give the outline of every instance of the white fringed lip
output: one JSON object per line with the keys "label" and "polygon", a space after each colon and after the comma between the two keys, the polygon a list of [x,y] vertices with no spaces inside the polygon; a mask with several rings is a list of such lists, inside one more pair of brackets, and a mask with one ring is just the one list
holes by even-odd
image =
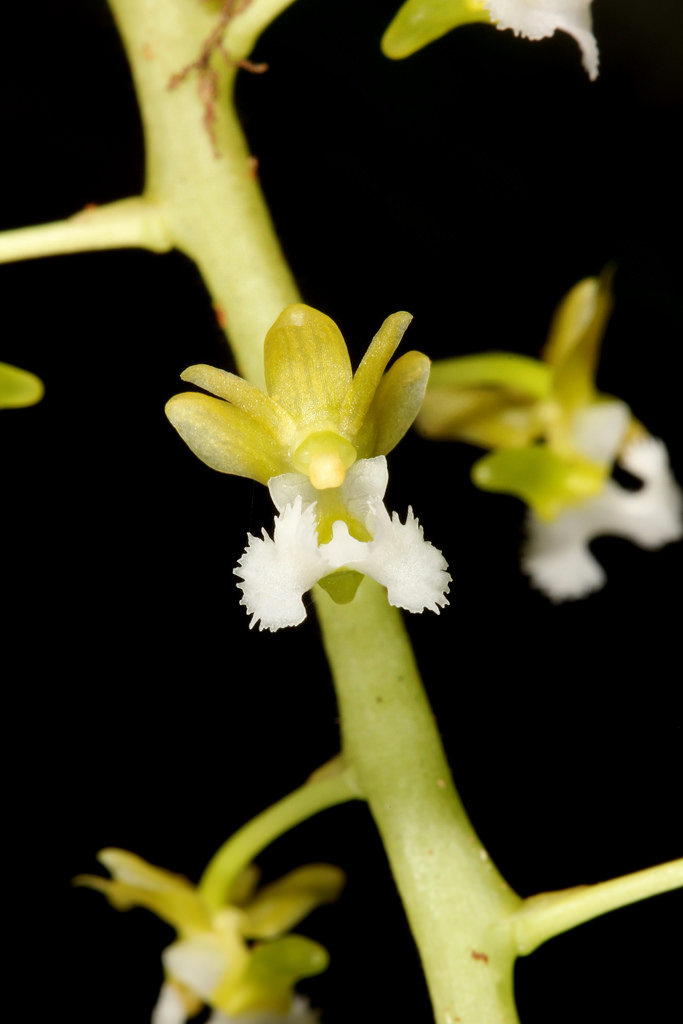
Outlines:
{"label": "white fringed lip", "polygon": [[284,474],[269,481],[269,488],[278,511],[272,539],[264,530],[260,539],[249,535],[248,545],[234,572],[242,580],[237,586],[244,592],[241,602],[252,617],[250,625],[273,631],[302,622],[306,616],[303,596],[315,583],[339,569],[352,569],[369,576],[386,587],[390,604],[414,612],[421,612],[427,608],[437,613],[449,602],[446,597],[451,579],[443,554],[424,538],[422,528],[410,508],[403,524],[395,512],[391,518],[382,501],[388,477],[385,457],[380,456],[373,459],[359,460],[348,472],[340,489],[342,501],[350,517],[365,525],[372,539],[364,543],[351,536],[346,521],[334,522],[332,539],[323,545],[318,543],[316,512],[316,492],[307,477],[300,474]]}
{"label": "white fringed lip", "polygon": [[564,511],[553,522],[543,522],[531,512],[527,518],[527,538],[522,550],[522,568],[530,577],[531,583],[554,602],[583,598],[605,585],[606,575],[588,547],[591,540],[601,535],[611,535],[625,538],[645,549],[656,549],[683,538],[683,495],[672,474],[664,441],[651,437],[628,444],[618,461],[619,465],[642,481],[643,485],[639,491],[629,491],[608,479],[599,495]]}

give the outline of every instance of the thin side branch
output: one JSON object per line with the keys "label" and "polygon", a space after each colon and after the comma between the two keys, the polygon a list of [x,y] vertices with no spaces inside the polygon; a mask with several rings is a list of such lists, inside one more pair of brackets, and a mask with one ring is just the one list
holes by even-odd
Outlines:
{"label": "thin side branch", "polygon": [[236,879],[261,851],[292,828],[323,810],[353,800],[362,798],[352,771],[345,765],[341,757],[337,757],[314,773],[305,784],[259,814],[228,839],[212,858],[199,883],[199,889],[205,902],[211,907],[218,909],[223,905]]}
{"label": "thin side branch", "polygon": [[663,893],[683,886],[683,858],[605,882],[556,892],[542,893],[526,899],[519,910],[504,922],[512,931],[519,954],[524,955],[531,953],[546,940],[612,910],[657,894]]}
{"label": "thin side branch", "polygon": [[90,205],[73,216],[64,220],[0,233],[0,262],[9,262],[43,256],[116,248],[141,247],[157,252],[169,251],[174,245],[164,220],[162,208],[139,196],[100,206]]}

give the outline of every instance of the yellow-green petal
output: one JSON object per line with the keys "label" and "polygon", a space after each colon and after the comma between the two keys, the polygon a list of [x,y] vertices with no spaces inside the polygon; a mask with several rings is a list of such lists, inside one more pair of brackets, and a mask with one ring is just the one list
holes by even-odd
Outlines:
{"label": "yellow-green petal", "polygon": [[341,410],[340,427],[350,438],[356,436],[360,431],[388,363],[395,352],[404,334],[412,319],[412,315],[406,312],[397,312],[386,319],[373,339],[355,373]]}
{"label": "yellow-green petal", "polygon": [[166,405],[166,415],[192,451],[206,464],[217,471],[250,478],[264,484],[273,476],[286,472],[290,469],[277,438],[264,428],[264,424],[240,408],[219,399],[196,393],[183,393],[173,397]]}
{"label": "yellow-green petal", "polygon": [[287,411],[302,431],[307,428],[323,430],[337,423],[340,408],[352,380],[351,366],[346,344],[336,324],[324,314],[304,304],[294,304],[284,310],[267,333],[264,348],[264,365],[267,390],[270,397]]}
{"label": "yellow-green petal", "polygon": [[236,375],[218,368],[205,364],[198,364],[187,368],[181,375],[181,379],[202,388],[240,408],[271,433],[282,438],[286,444],[296,431],[296,426],[290,416],[263,391]]}
{"label": "yellow-green petal", "polygon": [[469,23],[481,21],[490,23],[490,16],[483,3],[476,0],[407,0],[399,10],[387,29],[381,41],[381,47],[384,54],[393,59],[400,59],[408,56],[457,27]]}
{"label": "yellow-green petal", "polygon": [[433,388],[429,386],[416,423],[417,430],[426,438],[457,440],[487,448],[517,448],[526,446],[541,436],[545,428],[545,422],[537,403],[492,389],[478,388],[461,389],[442,386]]}
{"label": "yellow-green petal", "polygon": [[243,934],[249,938],[269,939],[282,934],[292,928],[316,907],[337,899],[345,883],[344,873],[336,866],[324,864],[314,864],[299,868],[258,891],[251,903],[246,907]]}
{"label": "yellow-green petal", "polygon": [[597,494],[603,486],[606,472],[603,468],[585,459],[561,459],[545,446],[533,446],[522,449],[514,450],[500,450],[486,455],[472,467],[472,478],[475,484],[485,490],[513,494],[527,503],[541,519],[552,520],[566,507]]}
{"label": "yellow-green petal", "polygon": [[553,371],[545,363],[529,357],[502,352],[491,352],[476,355],[437,361],[433,364],[426,396],[418,417],[417,428],[426,437],[459,440],[485,447],[516,448],[526,446],[542,434],[544,427],[540,402],[550,397]]}
{"label": "yellow-green petal", "polygon": [[365,424],[357,441],[360,458],[387,454],[397,445],[414,421],[423,402],[431,365],[427,355],[412,350],[399,358],[382,378],[366,418]]}
{"label": "yellow-green petal", "polygon": [[511,353],[494,351],[485,353],[442,360],[433,363],[429,383],[430,388],[445,385],[461,388],[478,387],[494,388],[504,393],[511,392],[517,399],[523,396],[532,399],[542,399],[550,396],[552,384],[552,372],[546,364],[534,358]]}
{"label": "yellow-green petal", "polygon": [[12,365],[0,362],[0,408],[16,408],[30,406],[40,401],[44,393],[44,386],[41,380],[35,374]]}
{"label": "yellow-green petal", "polygon": [[229,991],[216,993],[211,1003],[232,1016],[257,1010],[270,1011],[284,1015],[290,1010],[294,984],[302,978],[318,974],[325,970],[329,963],[329,956],[324,947],[300,935],[289,935],[271,942],[265,942],[252,950],[247,967],[237,983],[232,984]]}
{"label": "yellow-green petal", "polygon": [[101,891],[118,910],[126,910],[136,906],[144,906],[172,925],[180,932],[205,930],[211,927],[210,917],[194,885],[185,877],[154,866],[128,851],[108,847],[97,854],[97,858],[111,872],[111,879],[90,875],[81,875],[74,879],[74,884],[85,886]]}
{"label": "yellow-green petal", "polygon": [[547,342],[542,354],[544,359],[553,370],[553,389],[555,397],[568,415],[596,399],[595,379],[601,343],[613,305],[611,290],[612,271],[610,267],[600,278],[587,278],[575,285],[560,303],[552,321]]}

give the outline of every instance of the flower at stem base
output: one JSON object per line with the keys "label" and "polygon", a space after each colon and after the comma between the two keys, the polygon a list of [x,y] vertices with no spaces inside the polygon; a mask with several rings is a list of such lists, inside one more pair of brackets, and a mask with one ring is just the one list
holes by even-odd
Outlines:
{"label": "flower at stem base", "polygon": [[182,1024],[206,1005],[214,1009],[213,1024],[223,1024],[226,1020],[277,1022],[281,1024],[313,1024],[315,1016],[303,1011],[303,1004],[293,999],[293,985],[298,979],[319,973],[327,967],[328,956],[323,947],[302,936],[285,934],[314,908],[337,898],[345,881],[339,868],[324,864],[306,865],[255,892],[256,870],[250,868],[234,887],[233,901],[214,911],[204,900],[200,890],[183,877],[154,866],[125,850],[105,849],[97,857],[111,871],[112,879],[82,874],[74,882],[103,892],[115,908],[125,910],[137,905],[148,908],[175,928],[179,936],[162,954],[166,978],[152,1016],[152,1024]]}
{"label": "flower at stem base", "polygon": [[410,509],[405,523],[389,516],[382,501],[387,483],[386,456],[411,426],[423,400],[431,361],[419,352],[407,352],[385,371],[412,317],[402,311],[384,321],[354,375],[345,343],[336,325],[324,314],[301,304],[286,308],[265,337],[264,358],[267,394],[232,374],[207,366],[193,366],[181,376],[218,396],[187,393],[176,396],[167,405],[167,416],[193,451],[211,468],[267,483],[279,512],[273,537],[251,538],[235,572],[241,578],[242,602],[252,615],[251,625],[273,630],[300,623],[306,616],[301,596],[319,581],[337,602],[351,601],[364,573],[386,586],[390,603],[412,611],[444,607],[450,579],[444,557],[423,538],[421,528]]}
{"label": "flower at stem base", "polygon": [[382,40],[382,50],[388,57],[396,59],[408,56],[457,27],[477,21],[493,22],[500,30],[511,29],[515,34],[534,40],[550,37],[559,29],[573,36],[581,49],[584,68],[592,80],[598,75],[598,48],[592,31],[591,0],[406,0],[387,29]]}

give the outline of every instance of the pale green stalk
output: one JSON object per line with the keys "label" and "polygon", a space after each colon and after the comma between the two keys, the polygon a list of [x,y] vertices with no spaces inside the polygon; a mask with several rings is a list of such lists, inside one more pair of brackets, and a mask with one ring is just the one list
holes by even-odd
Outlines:
{"label": "pale green stalk", "polygon": [[265,27],[294,2],[294,0],[246,0],[242,5],[243,9],[239,16],[230,22],[225,37],[226,48],[233,58],[238,59],[247,58]]}
{"label": "pale green stalk", "polygon": [[367,800],[383,841],[421,957],[439,1024],[460,1020],[486,1024],[512,1024],[518,1020],[512,994],[512,970],[515,953],[511,933],[498,927],[499,921],[519,908],[521,902],[499,874],[474,831],[454,787],[436,724],[423,688],[400,613],[388,604],[384,589],[366,577],[352,603],[336,606],[325,592],[316,587],[316,603],[339,700],[344,757],[353,768],[361,792]]}
{"label": "pale green stalk", "polygon": [[529,954],[548,939],[607,912],[654,895],[670,891],[683,886],[683,858],[598,884],[577,887],[562,891],[543,893],[528,898],[508,922],[514,934],[516,947],[521,955]]}
{"label": "pale green stalk", "polygon": [[89,206],[65,220],[0,233],[0,262],[8,262],[42,256],[127,247],[144,247],[157,252],[167,251],[174,245],[167,233],[165,223],[159,208],[140,196],[100,206]]}
{"label": "pale green stalk", "polygon": [[324,769],[296,790],[265,810],[232,835],[213,857],[205,870],[199,883],[199,891],[209,907],[217,910],[225,904],[233,884],[240,874],[258,855],[261,851],[279,837],[301,822],[323,810],[359,798],[359,793],[351,772],[343,769],[333,774],[327,774]]}
{"label": "pale green stalk", "polygon": [[[216,22],[216,8],[195,0],[109,0],[129,57],[141,111],[146,143],[146,195],[162,207],[172,243],[195,261],[225,325],[241,373],[256,384],[263,385],[263,341],[267,331],[284,307],[299,300],[299,293],[279,247],[245,139],[230,98],[236,72],[218,53],[212,61],[218,77],[218,93],[210,132],[205,122],[206,104],[200,100],[198,71],[191,71],[183,82],[170,90],[169,82],[197,59]],[[273,12],[259,0],[252,0],[251,13],[262,11],[264,27]]]}

